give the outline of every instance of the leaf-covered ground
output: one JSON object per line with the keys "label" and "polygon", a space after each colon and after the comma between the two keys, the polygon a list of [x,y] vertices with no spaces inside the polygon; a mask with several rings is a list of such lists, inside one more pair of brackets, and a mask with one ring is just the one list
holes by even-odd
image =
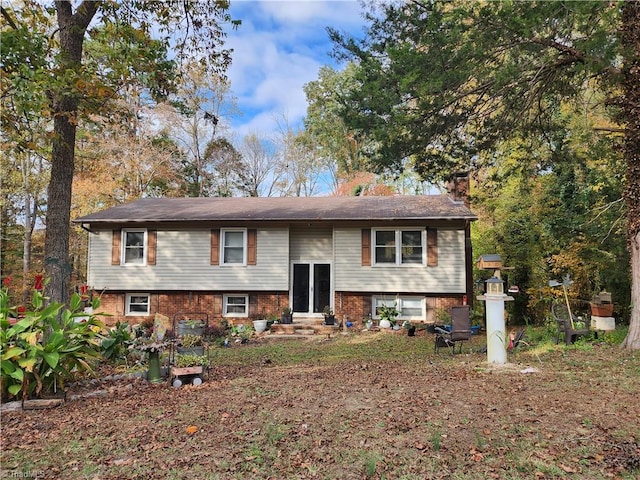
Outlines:
{"label": "leaf-covered ground", "polygon": [[[253,342],[228,349],[213,349],[214,366],[205,384],[178,389],[131,379],[104,383],[68,393],[72,400],[55,409],[2,413],[2,478],[97,479],[549,479],[637,478],[640,473],[640,355],[605,344],[530,350],[525,347],[510,355],[507,367],[488,370],[480,336],[460,354],[434,353],[431,338],[379,333],[310,341]],[[536,369],[533,373],[522,373],[528,366]]]}

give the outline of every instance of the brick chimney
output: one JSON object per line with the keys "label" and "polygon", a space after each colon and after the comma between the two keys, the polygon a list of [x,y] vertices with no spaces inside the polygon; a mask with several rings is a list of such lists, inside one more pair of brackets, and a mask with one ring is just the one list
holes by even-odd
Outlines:
{"label": "brick chimney", "polygon": [[449,179],[447,185],[447,191],[453,200],[459,202],[463,202],[466,207],[470,207],[469,195],[470,183],[468,172],[459,172],[453,174]]}

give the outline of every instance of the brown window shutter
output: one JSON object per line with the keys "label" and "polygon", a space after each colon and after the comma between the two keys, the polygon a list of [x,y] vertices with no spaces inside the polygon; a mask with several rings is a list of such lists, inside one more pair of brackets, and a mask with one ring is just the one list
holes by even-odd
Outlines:
{"label": "brown window shutter", "polygon": [[257,229],[247,229],[247,265],[257,265]]}
{"label": "brown window shutter", "polygon": [[363,266],[371,266],[371,229],[362,229],[361,234],[362,265]]}
{"label": "brown window shutter", "polygon": [[438,240],[437,229],[428,228],[427,231],[427,266],[438,266]]}
{"label": "brown window shutter", "polygon": [[210,264],[213,265],[219,265],[220,253],[220,247],[219,243],[220,239],[220,229],[211,229],[211,241]]}
{"label": "brown window shutter", "polygon": [[157,230],[147,230],[147,265],[156,265],[156,257],[157,247],[156,249],[157,241]]}
{"label": "brown window shutter", "polygon": [[112,231],[112,252],[111,265],[120,265],[121,253],[121,230],[117,229]]}

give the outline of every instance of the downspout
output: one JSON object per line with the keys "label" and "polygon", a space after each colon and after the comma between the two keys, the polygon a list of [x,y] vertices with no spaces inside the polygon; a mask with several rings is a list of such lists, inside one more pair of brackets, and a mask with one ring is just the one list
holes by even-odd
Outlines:
{"label": "downspout", "polygon": [[473,308],[474,297],[473,292],[474,287],[473,272],[473,263],[472,246],[470,230],[471,224],[471,220],[465,220],[465,265],[466,289],[467,303]]}
{"label": "downspout", "polygon": [[84,230],[88,232],[93,234],[97,234],[97,232],[93,231],[90,227],[86,227],[84,223],[80,224],[80,226],[83,230]]}

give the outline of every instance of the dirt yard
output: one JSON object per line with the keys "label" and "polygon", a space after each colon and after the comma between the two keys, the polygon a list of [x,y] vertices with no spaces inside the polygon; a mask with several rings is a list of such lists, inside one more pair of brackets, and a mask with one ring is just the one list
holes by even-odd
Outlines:
{"label": "dirt yard", "polygon": [[66,403],[55,409],[8,412],[2,413],[2,478],[91,479],[350,479],[633,479],[640,477],[640,352],[630,353],[604,343],[534,350],[523,348],[509,356],[509,365],[499,369],[487,369],[486,356],[480,352],[481,338],[456,356],[442,350],[437,356],[429,339],[380,333],[317,341],[256,342],[213,351],[214,365],[205,384],[178,389],[131,379],[104,382],[70,391]]}

